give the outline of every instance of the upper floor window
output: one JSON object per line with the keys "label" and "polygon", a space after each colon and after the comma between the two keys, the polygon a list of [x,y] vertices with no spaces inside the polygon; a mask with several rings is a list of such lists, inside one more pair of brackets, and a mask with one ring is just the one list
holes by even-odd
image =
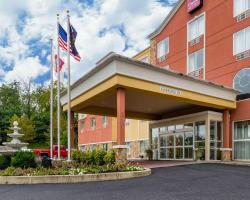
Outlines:
{"label": "upper floor window", "polygon": [[234,15],[235,17],[241,14],[250,9],[250,0],[234,0]]}
{"label": "upper floor window", "polygon": [[204,34],[205,30],[205,22],[204,15],[203,15],[199,17],[188,24],[188,26],[189,34],[188,32],[189,37],[189,41],[191,41],[195,39]]}
{"label": "upper floor window", "polygon": [[108,124],[108,117],[107,116],[103,116],[102,121],[103,127],[106,128]]}
{"label": "upper floor window", "polygon": [[243,93],[250,93],[250,68],[246,68],[241,70],[236,74],[236,75],[234,79],[234,89],[235,89]]}
{"label": "upper floor window", "polygon": [[245,51],[250,50],[250,27],[248,27],[234,34],[233,39],[234,40],[233,43],[233,54],[236,55]]}
{"label": "upper floor window", "polygon": [[84,131],[85,124],[85,120],[81,120],[80,123],[80,133],[83,133]]}
{"label": "upper floor window", "polygon": [[91,127],[94,131],[96,128],[96,118],[91,118]]}
{"label": "upper floor window", "polygon": [[169,38],[167,38],[161,41],[157,44],[157,59],[161,61],[165,60],[166,58],[166,56],[169,52]]}
{"label": "upper floor window", "polygon": [[188,71],[188,72],[192,72],[197,70],[203,67],[204,67],[204,49],[200,49],[202,50],[199,50],[189,55]]}

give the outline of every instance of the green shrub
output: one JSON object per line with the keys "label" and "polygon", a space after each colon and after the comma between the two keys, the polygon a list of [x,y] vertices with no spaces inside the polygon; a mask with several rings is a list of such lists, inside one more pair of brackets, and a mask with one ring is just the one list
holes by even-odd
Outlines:
{"label": "green shrub", "polygon": [[105,156],[104,155],[104,160],[105,164],[108,164],[106,165],[110,164],[114,164],[116,160],[115,159],[115,153],[112,149],[110,152],[109,150]]}
{"label": "green shrub", "polygon": [[72,151],[72,160],[73,160],[79,163],[82,162],[83,162],[83,152],[76,150],[74,151]]}
{"label": "green shrub", "polygon": [[18,167],[23,168],[30,168],[28,167],[32,168],[36,167],[35,156],[33,152],[25,152],[19,151],[21,152],[17,152],[17,154],[12,158],[11,162],[11,166],[18,168]]}
{"label": "green shrub", "polygon": [[101,166],[105,164],[104,157],[106,156],[107,152],[105,150],[101,149],[97,149],[94,154],[94,156],[93,154],[94,160],[96,165]]}
{"label": "green shrub", "polygon": [[0,155],[0,167],[1,171],[3,169],[5,169],[10,166],[11,161],[11,157],[7,155]]}
{"label": "green shrub", "polygon": [[93,156],[95,152],[90,150],[86,150],[88,151],[83,152],[83,162],[82,160],[83,164],[89,165],[93,165],[94,163],[94,156]]}

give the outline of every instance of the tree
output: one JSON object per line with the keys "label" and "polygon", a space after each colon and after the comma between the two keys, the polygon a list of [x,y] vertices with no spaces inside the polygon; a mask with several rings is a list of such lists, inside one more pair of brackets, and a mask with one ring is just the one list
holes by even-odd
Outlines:
{"label": "tree", "polygon": [[22,112],[22,107],[20,95],[20,86],[19,82],[14,81],[14,82],[7,84],[3,84],[0,88],[0,136],[0,144],[1,144],[7,140],[7,133],[10,126],[10,120],[13,115],[21,116]]}

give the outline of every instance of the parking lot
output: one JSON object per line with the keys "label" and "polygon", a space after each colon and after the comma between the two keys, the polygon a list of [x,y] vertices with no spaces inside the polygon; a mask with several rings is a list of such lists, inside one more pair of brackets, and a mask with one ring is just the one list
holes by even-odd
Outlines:
{"label": "parking lot", "polygon": [[159,200],[217,200],[243,199],[250,200],[250,168],[248,167],[233,166],[220,164],[196,164],[194,165],[189,165],[164,168],[156,168],[152,170],[152,175],[147,177],[118,181],[96,182],[77,184],[54,184],[32,185],[0,185],[0,200],[43,200],[47,199],[60,200],[75,200],[73,199],[95,200]]}

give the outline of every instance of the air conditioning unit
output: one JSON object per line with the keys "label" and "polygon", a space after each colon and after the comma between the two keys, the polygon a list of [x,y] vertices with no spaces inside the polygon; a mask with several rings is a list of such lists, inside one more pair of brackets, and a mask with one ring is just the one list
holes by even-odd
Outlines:
{"label": "air conditioning unit", "polygon": [[239,22],[249,17],[250,15],[250,10],[247,11],[243,13],[238,16],[237,17],[237,22]]}
{"label": "air conditioning unit", "polygon": [[237,61],[242,60],[246,58],[250,57],[250,51],[246,51],[246,52],[241,53],[237,55],[236,54],[236,59]]}
{"label": "air conditioning unit", "polygon": [[164,61],[165,59],[166,61],[167,56],[165,55],[158,58],[159,63],[160,62]]}
{"label": "air conditioning unit", "polygon": [[194,39],[190,42],[190,46],[193,46],[201,42],[201,36],[199,37]]}
{"label": "air conditioning unit", "polygon": [[188,75],[191,76],[195,77],[199,77],[202,73],[203,68],[199,68],[201,69],[198,69],[189,73]]}

